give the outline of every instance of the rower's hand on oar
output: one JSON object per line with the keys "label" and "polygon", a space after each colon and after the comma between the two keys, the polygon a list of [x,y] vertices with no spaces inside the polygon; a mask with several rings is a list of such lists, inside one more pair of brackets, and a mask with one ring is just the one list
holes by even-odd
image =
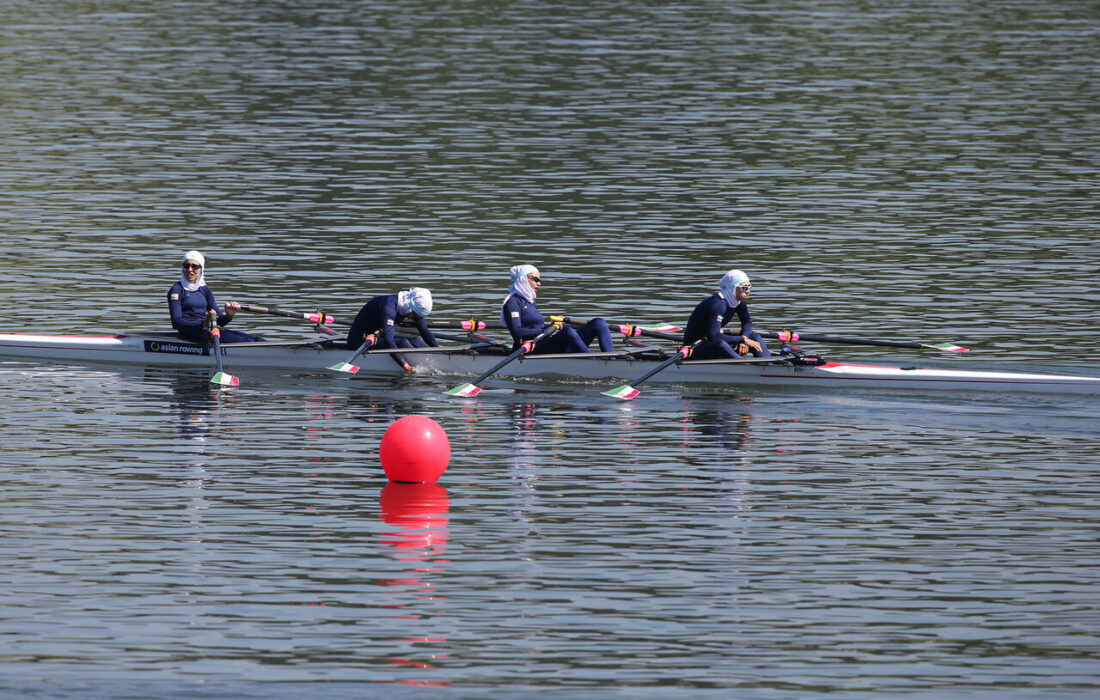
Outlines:
{"label": "rower's hand on oar", "polygon": [[226,316],[229,320],[233,319],[236,313],[241,307],[239,303],[235,301],[229,301],[224,304],[224,312]]}
{"label": "rower's hand on oar", "polygon": [[741,346],[748,348],[745,350],[739,350],[739,354],[745,354],[750,349],[756,352],[762,352],[762,348],[759,342],[747,337],[742,336]]}

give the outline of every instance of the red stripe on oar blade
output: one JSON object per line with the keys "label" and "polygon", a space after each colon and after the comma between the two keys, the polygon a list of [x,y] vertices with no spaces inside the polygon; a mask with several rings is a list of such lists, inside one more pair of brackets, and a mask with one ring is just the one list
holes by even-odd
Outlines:
{"label": "red stripe on oar blade", "polygon": [[629,385],[623,385],[601,393],[605,395],[624,400],[631,400],[641,393],[640,391]]}
{"label": "red stripe on oar blade", "polygon": [[224,372],[218,372],[211,378],[210,382],[224,386],[239,386],[239,378]]}
{"label": "red stripe on oar blade", "polygon": [[450,395],[462,397],[472,397],[482,392],[482,389],[476,385],[468,383],[444,392]]}
{"label": "red stripe on oar blade", "polygon": [[349,373],[353,374],[357,373],[361,368],[356,365],[343,362],[330,366],[328,369],[339,372]]}

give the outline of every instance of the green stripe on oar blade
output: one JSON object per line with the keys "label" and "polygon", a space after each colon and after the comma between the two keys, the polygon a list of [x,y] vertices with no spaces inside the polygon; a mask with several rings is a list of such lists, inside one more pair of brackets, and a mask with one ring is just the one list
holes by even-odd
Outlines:
{"label": "green stripe on oar blade", "polygon": [[471,383],[467,383],[446,391],[445,393],[449,395],[464,397],[472,397],[482,392],[481,388]]}
{"label": "green stripe on oar blade", "polygon": [[605,395],[624,400],[629,400],[634,398],[641,393],[640,391],[629,385],[623,385],[607,391],[601,392]]}
{"label": "green stripe on oar blade", "polygon": [[355,374],[361,369],[356,365],[345,362],[341,362],[328,367],[327,369],[339,372],[350,373]]}
{"label": "green stripe on oar blade", "polygon": [[921,344],[925,347],[947,352],[968,352],[967,348],[950,343],[939,343],[937,344]]}
{"label": "green stripe on oar blade", "polygon": [[217,372],[211,377],[210,382],[224,386],[239,386],[239,378],[224,372]]}

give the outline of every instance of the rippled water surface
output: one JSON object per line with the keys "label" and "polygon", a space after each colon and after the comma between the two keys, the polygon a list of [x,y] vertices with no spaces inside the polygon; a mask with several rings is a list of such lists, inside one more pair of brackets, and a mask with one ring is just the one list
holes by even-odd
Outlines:
{"label": "rippled water surface", "polygon": [[[368,297],[419,284],[433,289],[436,318],[496,317],[510,265],[531,261],[543,271],[542,310],[677,324],[731,266],[750,272],[758,327],[895,339],[958,340],[973,352],[949,357],[841,345],[811,348],[832,358],[1099,375],[1096,277],[1100,260],[1098,10],[1092,3],[818,2],[351,3],[9,0],[0,14],[0,219],[4,331],[97,333],[168,327],[164,298],[187,248],[207,253],[207,278],[218,297],[351,316]],[[735,387],[651,386],[633,403],[609,402],[598,382],[494,382],[476,401],[446,398],[441,377],[365,378],[252,371],[237,390],[214,389],[204,368],[173,370],[0,361],[3,570],[0,579],[0,692],[31,697],[366,697],[617,697],[968,696],[1088,697],[1100,690],[1099,401],[1097,397],[740,390]],[[438,486],[388,484],[379,466],[379,439],[397,417],[428,414],[448,430],[454,457]],[[240,314],[232,325],[282,339],[306,330],[286,319]]]}

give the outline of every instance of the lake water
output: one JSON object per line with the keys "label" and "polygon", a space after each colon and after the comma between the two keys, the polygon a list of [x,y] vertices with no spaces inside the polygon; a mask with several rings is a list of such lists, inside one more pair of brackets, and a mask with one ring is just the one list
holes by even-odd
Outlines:
{"label": "lake water", "polygon": [[[4,331],[92,333],[168,327],[165,298],[186,249],[202,249],[217,298],[352,315],[369,296],[428,285],[438,319],[495,318],[514,263],[541,267],[543,312],[679,324],[731,266],[754,279],[752,311],[759,327],[891,339],[956,340],[973,351],[952,357],[845,346],[811,348],[835,359],[1099,375],[1096,272],[1100,259],[1098,7],[1086,2],[703,2],[423,3],[8,0],[0,11],[0,219]],[[1100,397],[858,392],[835,393],[654,385],[631,403],[607,400],[599,383],[495,381],[476,401],[443,397],[440,377],[364,378],[251,371],[233,391],[210,386],[208,371],[0,362],[3,571],[0,575],[0,694],[25,697],[553,697],[1093,697],[1100,689]],[[454,456],[438,486],[388,485],[379,465],[378,441],[396,418],[429,414],[448,431]],[[290,339],[308,328],[280,318],[240,314],[232,326]]]}

